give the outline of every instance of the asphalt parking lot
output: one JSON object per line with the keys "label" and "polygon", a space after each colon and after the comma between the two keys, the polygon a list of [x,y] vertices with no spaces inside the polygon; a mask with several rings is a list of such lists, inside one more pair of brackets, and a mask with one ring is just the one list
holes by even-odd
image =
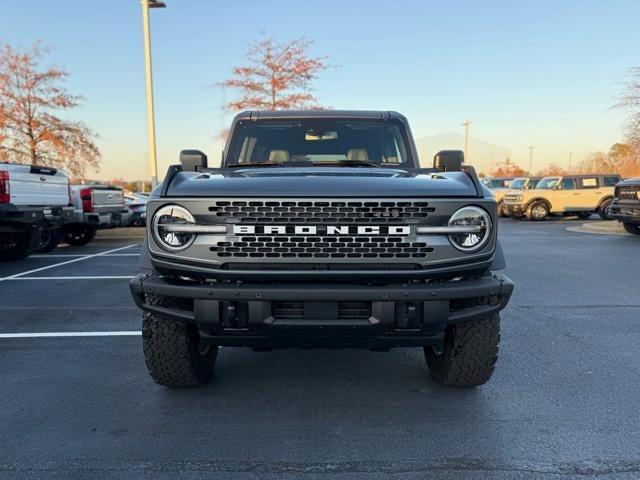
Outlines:
{"label": "asphalt parking lot", "polygon": [[0,477],[5,478],[321,478],[351,479],[368,478],[640,478],[640,355],[640,237],[574,233],[565,229],[577,221],[555,221],[533,224],[507,220],[500,225],[510,274],[517,287],[503,318],[501,353],[496,374],[486,386],[471,390],[453,390],[436,385],[428,376],[420,349],[400,349],[385,353],[351,350],[288,350],[260,353],[242,349],[221,349],[213,383],[201,389],[171,390],[156,386],[147,376],[141,351],[140,316],[128,293],[127,279],[135,273],[141,238],[104,238],[84,247],[69,247],[0,267]]}

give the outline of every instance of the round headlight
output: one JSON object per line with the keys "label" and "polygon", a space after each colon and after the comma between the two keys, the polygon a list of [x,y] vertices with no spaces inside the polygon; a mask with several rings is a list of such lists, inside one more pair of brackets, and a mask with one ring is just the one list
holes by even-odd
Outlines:
{"label": "round headlight", "polygon": [[193,232],[184,231],[184,226],[195,225],[195,219],[189,211],[182,207],[175,205],[168,205],[161,208],[155,213],[152,224],[152,230],[156,240],[163,249],[170,251],[177,251],[185,249],[192,244],[196,236]]}
{"label": "round headlight", "polygon": [[479,207],[469,206],[460,209],[453,214],[449,221],[449,226],[453,226],[468,227],[465,232],[449,234],[449,238],[453,246],[459,250],[467,253],[477,251],[485,245],[491,236],[491,219],[488,213]]}

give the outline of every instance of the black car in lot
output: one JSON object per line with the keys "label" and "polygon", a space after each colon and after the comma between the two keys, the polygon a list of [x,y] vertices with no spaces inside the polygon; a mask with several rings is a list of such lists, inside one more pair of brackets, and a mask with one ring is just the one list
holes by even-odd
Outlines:
{"label": "black car in lot", "polygon": [[481,184],[473,168],[463,165],[463,152],[446,150],[435,156],[433,168],[420,168],[414,143],[406,118],[394,112],[330,111],[243,112],[234,119],[221,168],[208,168],[206,155],[197,151],[182,151],[180,165],[172,166],[147,203],[147,233],[140,264],[145,271],[129,282],[134,300],[143,311],[143,347],[149,373],[156,382],[169,386],[193,386],[209,380],[219,346],[250,347],[259,350],[288,347],[357,347],[381,350],[402,346],[423,347],[429,369],[435,381],[452,386],[473,386],[485,383],[493,373],[499,345],[499,313],[508,303],[514,284],[497,271],[506,267],[497,233],[496,202],[489,189]]}
{"label": "black car in lot", "polygon": [[611,206],[611,213],[613,217],[622,223],[626,231],[636,235],[640,235],[640,177],[637,178],[624,180],[615,186],[614,200]]}

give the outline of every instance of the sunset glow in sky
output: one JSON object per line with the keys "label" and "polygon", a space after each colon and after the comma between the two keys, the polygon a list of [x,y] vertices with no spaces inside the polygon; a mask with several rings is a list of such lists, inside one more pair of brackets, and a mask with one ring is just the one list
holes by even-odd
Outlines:
{"label": "sunset glow in sky", "polygon": [[[516,162],[527,165],[529,143],[535,145],[536,169],[553,161],[566,165],[570,150],[578,161],[588,152],[603,150],[622,138],[623,113],[610,108],[629,68],[640,64],[640,29],[636,28],[640,12],[639,1],[514,1],[465,2],[328,0],[318,3],[291,1],[244,1],[166,0],[168,8],[151,11],[159,166],[160,178],[182,148],[201,148],[216,162],[222,145],[215,137],[232,117],[221,113],[223,94],[214,84],[228,77],[232,66],[242,64],[247,46],[263,31],[281,41],[306,36],[314,41],[313,54],[326,55],[335,67],[323,73],[315,85],[320,102],[333,108],[398,110],[409,118],[415,137],[463,132],[462,121],[472,120],[471,136],[507,148]],[[139,1],[33,0],[29,2],[5,2],[0,20],[0,42],[23,48],[40,38],[51,50],[48,63],[64,66],[70,72],[69,89],[87,99],[71,116],[86,123],[98,133],[104,162],[98,178],[148,178],[142,26]],[[232,99],[233,91],[226,91],[226,100]]]}

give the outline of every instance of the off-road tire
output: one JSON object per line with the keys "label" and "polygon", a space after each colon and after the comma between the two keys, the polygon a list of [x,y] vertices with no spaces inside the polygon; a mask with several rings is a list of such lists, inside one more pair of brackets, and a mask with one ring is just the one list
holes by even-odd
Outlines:
{"label": "off-road tire", "polygon": [[640,225],[628,223],[623,223],[623,226],[625,230],[629,233],[636,235],[640,235]]}
{"label": "off-road tire", "polygon": [[614,218],[612,215],[611,211],[611,207],[613,200],[611,199],[606,199],[608,200],[604,200],[598,209],[598,214],[602,220],[613,220]]}
{"label": "off-road tire", "polygon": [[13,261],[24,259],[33,253],[40,243],[40,233],[37,229],[33,229],[23,232],[0,233],[0,262]]}
{"label": "off-road tire", "polygon": [[53,251],[57,247],[61,240],[61,236],[58,229],[46,229],[41,232],[41,241],[39,246],[37,247],[36,252],[41,253],[45,253]]}
{"label": "off-road tire", "polygon": [[62,241],[73,246],[82,246],[87,244],[95,238],[97,230],[95,226],[83,224],[76,224],[65,227]]}
{"label": "off-road tire", "polygon": [[446,386],[459,387],[470,387],[482,385],[490,379],[494,370],[498,355],[500,335],[500,318],[498,313],[487,319],[469,321],[451,327],[445,335],[444,344],[440,349],[429,347],[424,348],[425,357],[432,377],[435,381]]}
{"label": "off-road tire", "polygon": [[[203,385],[211,379],[218,350],[217,346],[210,345],[203,348],[199,341],[199,331],[195,324],[163,318],[146,312],[143,316],[142,336],[143,340],[143,351],[147,368],[150,375],[155,382],[161,385],[169,387],[191,387]],[[167,307],[180,308],[180,300],[157,296],[147,296],[146,302]]]}
{"label": "off-road tire", "polygon": [[526,215],[529,220],[538,221],[542,221],[546,219],[549,215],[550,211],[549,207],[546,202],[539,200],[531,203],[527,209]]}

